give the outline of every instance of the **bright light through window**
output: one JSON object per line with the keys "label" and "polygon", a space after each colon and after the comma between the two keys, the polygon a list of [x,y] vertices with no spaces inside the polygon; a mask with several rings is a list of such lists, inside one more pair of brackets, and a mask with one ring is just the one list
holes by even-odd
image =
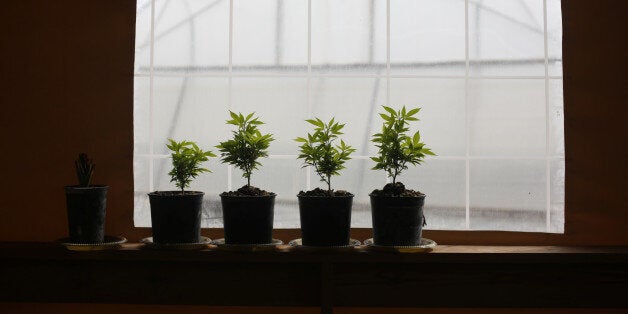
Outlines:
{"label": "bright light through window", "polygon": [[[299,215],[296,193],[322,185],[313,172],[296,159],[297,145],[292,139],[305,134],[309,126],[302,120],[315,116],[327,120],[332,117],[347,123],[344,139],[357,150],[340,177],[333,178],[333,187],[355,193],[352,221],[353,227],[372,227],[368,194],[386,183],[384,172],[369,170],[374,164],[368,157],[376,152],[369,136],[379,129],[381,105],[422,107],[418,127],[424,141],[439,155],[427,159],[424,165],[408,170],[399,179],[409,187],[427,193],[425,211],[429,229],[462,230],[498,230],[563,233],[564,226],[564,162],[562,77],[562,26],[559,0],[138,0],[135,71],[134,128],[135,226],[150,226],[150,212],[146,192],[175,189],[168,176],[170,162],[165,144],[167,138],[196,140],[202,148],[212,148],[231,134],[225,123],[229,111],[257,112],[265,122],[262,131],[274,133],[275,140],[260,170],[252,175],[252,184],[276,193],[275,228],[299,228]],[[201,175],[192,185],[192,189],[205,192],[203,227],[222,227],[219,193],[245,185],[240,172],[213,159],[207,165],[214,173]]]}

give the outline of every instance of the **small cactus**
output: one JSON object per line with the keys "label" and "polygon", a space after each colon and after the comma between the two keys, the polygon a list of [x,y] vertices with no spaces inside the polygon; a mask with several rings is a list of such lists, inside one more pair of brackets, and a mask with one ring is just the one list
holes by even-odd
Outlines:
{"label": "small cactus", "polygon": [[83,153],[80,153],[78,158],[75,162],[77,177],[79,182],[79,186],[83,187],[87,187],[90,185],[93,172],[95,168],[95,164],[93,164],[92,160],[88,158],[87,154]]}

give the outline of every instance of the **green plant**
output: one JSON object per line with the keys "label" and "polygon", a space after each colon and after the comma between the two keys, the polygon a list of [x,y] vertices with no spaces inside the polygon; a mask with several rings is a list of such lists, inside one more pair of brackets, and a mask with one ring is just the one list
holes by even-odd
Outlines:
{"label": "green plant", "polygon": [[251,113],[246,116],[229,111],[232,118],[225,123],[237,126],[236,130],[231,132],[234,134],[232,139],[222,142],[215,147],[220,150],[221,161],[235,166],[239,168],[243,171],[243,175],[247,180],[247,186],[250,186],[250,179],[252,172],[262,164],[256,160],[259,158],[268,156],[267,150],[270,144],[273,140],[272,134],[261,134],[258,128],[258,125],[264,124],[258,117],[254,117],[254,113]]}
{"label": "green plant", "polygon": [[379,149],[378,156],[370,158],[377,163],[372,169],[375,170],[385,170],[392,179],[394,184],[398,175],[404,170],[408,169],[408,164],[416,165],[421,164],[426,155],[435,155],[430,149],[425,147],[425,144],[420,141],[420,134],[418,131],[411,137],[406,134],[409,130],[409,121],[418,121],[418,118],[414,117],[422,108],[417,108],[406,111],[405,105],[401,110],[395,110],[387,106],[383,106],[387,113],[379,113],[384,121],[381,133],[374,134],[372,140]]}
{"label": "green plant", "polygon": [[92,160],[88,158],[87,154],[83,153],[80,153],[78,158],[75,162],[75,166],[76,172],[80,187],[87,187],[90,185],[94,169],[95,169],[95,164],[93,164]]}
{"label": "green plant", "polygon": [[340,145],[332,145],[338,136],[343,134],[341,131],[345,124],[336,123],[333,117],[327,124],[318,118],[305,120],[315,126],[313,134],[308,133],[307,138],[299,137],[294,140],[303,143],[300,147],[300,154],[297,158],[304,160],[304,167],[309,166],[313,166],[321,181],[327,183],[328,191],[332,195],[331,184],[331,175],[339,175],[339,171],[345,168],[344,163],[351,158],[348,156],[356,150],[350,146],[346,145],[344,141],[340,139]]}
{"label": "green plant", "polygon": [[169,144],[167,144],[167,148],[171,150],[172,163],[173,169],[168,173],[171,177],[170,182],[175,182],[175,185],[181,189],[182,194],[185,188],[189,187],[190,182],[201,173],[206,172],[211,172],[209,169],[201,168],[200,164],[208,160],[208,157],[216,157],[211,151],[202,151],[194,142],[186,141],[177,142],[169,138]]}

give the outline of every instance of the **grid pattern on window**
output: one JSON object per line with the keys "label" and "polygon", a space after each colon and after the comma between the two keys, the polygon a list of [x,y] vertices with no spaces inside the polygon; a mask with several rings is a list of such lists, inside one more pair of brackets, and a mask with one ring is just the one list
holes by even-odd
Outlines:
{"label": "grid pattern on window", "polygon": [[[408,169],[399,179],[409,187],[427,193],[425,209],[429,229],[462,230],[500,230],[562,233],[564,228],[564,152],[562,82],[562,28],[560,0],[139,0],[137,6],[134,119],[135,226],[150,226],[150,212],[146,192],[175,189],[167,174],[170,164],[165,144],[167,138],[194,140],[207,149],[230,136],[230,128],[224,124],[228,110],[258,113],[265,122],[263,131],[275,134],[268,159],[262,160],[263,167],[251,177],[254,185],[276,193],[275,226],[279,228],[299,228],[296,193],[322,185],[310,168],[301,167],[294,138],[305,134],[310,127],[302,120],[313,116],[347,122],[344,140],[357,149],[341,176],[332,179],[333,187],[355,193],[352,226],[371,227],[368,193],[388,182],[384,172],[370,170],[375,149],[369,136],[379,129],[381,105],[422,107],[416,129],[439,156],[429,157],[422,166]],[[244,185],[240,172],[213,159],[207,165],[214,173],[201,175],[190,188],[206,192],[203,227],[222,227],[219,193]]]}

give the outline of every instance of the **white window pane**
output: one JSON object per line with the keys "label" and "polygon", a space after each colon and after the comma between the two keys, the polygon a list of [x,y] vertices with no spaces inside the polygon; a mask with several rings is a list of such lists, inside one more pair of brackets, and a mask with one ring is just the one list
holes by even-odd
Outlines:
{"label": "white window pane", "polygon": [[551,191],[550,232],[557,233],[564,233],[565,215],[565,160],[560,160],[558,161],[552,161],[550,165],[551,169],[550,187]]}
{"label": "white window pane", "polygon": [[214,146],[229,135],[229,131],[224,122],[228,117],[228,80],[224,78],[178,77],[154,77],[154,134],[154,154],[169,154],[166,144],[168,137],[178,141],[186,139],[197,142],[201,148],[216,151]]}
{"label": "white window pane", "polygon": [[150,209],[147,195],[150,191],[150,166],[151,161],[149,157],[143,157],[135,156],[133,163],[134,187],[134,222],[136,227],[145,227],[150,225]]}
{"label": "white window pane", "polygon": [[150,35],[151,13],[151,0],[138,0],[137,3],[136,25],[135,56],[135,67],[134,69],[135,73],[148,73],[150,70],[150,47],[151,39]]}
{"label": "white window pane", "polygon": [[134,122],[133,126],[134,132],[134,154],[148,154],[150,149],[150,131],[149,127],[150,113],[149,103],[150,85],[150,79],[147,77],[134,77],[134,109],[133,107]]}
{"label": "white window pane", "polygon": [[385,104],[386,94],[386,80],[377,78],[315,78],[311,80],[310,101],[312,108],[312,116],[320,118],[327,121],[333,117],[346,124],[343,137],[346,143],[356,148],[355,154],[364,156],[375,153],[376,149],[370,141],[372,134],[379,132],[381,125],[381,119],[378,114],[381,110],[381,106]]}
{"label": "white window pane", "polygon": [[483,80],[470,80],[468,93],[470,128],[470,154],[476,156],[516,156],[520,157],[545,156],[546,152],[545,91],[545,81],[541,79],[511,80]]}
{"label": "white window pane", "polygon": [[419,0],[396,0],[390,2],[390,57],[392,74],[441,75],[465,75],[465,1]]}
{"label": "white window pane", "polygon": [[547,231],[546,216],[546,162],[542,160],[471,160],[470,165],[470,226],[472,230],[501,230],[543,232]]}
{"label": "white window pane", "polygon": [[[307,188],[307,178],[306,169],[302,167],[302,163],[294,158],[285,158],[279,159],[266,158],[258,160],[263,164],[255,171],[251,177],[251,185],[252,185],[267,191],[276,193],[274,212],[274,228],[297,228],[300,224],[297,197],[298,192]],[[242,186],[246,185],[246,179],[242,177],[242,172],[235,167],[232,172],[232,188],[235,190]]]}
{"label": "white window pane", "polygon": [[403,78],[392,78],[390,82],[390,103],[398,106],[405,105],[409,108],[420,107],[422,108],[418,115],[420,121],[413,126],[412,132],[419,130],[423,141],[439,156],[464,156],[466,144],[465,131],[465,79],[425,79]]}
{"label": "white window pane", "polygon": [[521,0],[517,1],[489,0],[476,1],[469,0],[469,42],[470,74],[475,76],[488,75],[521,76],[545,76],[543,6],[543,0]]}
{"label": "white window pane", "polygon": [[564,140],[564,118],[563,95],[563,88],[562,79],[553,79],[549,81],[549,114],[550,138],[550,154],[564,157],[565,153]]}
{"label": "white window pane", "polygon": [[382,73],[386,68],[386,0],[347,0],[343,1],[329,0],[313,0],[311,16],[312,21],[311,42],[311,51],[312,71],[319,72]]}
{"label": "white window pane", "polygon": [[275,73],[298,72],[307,72],[308,47],[307,12],[308,4],[306,0],[234,0],[233,58],[233,72],[271,72]]}
{"label": "white window pane", "polygon": [[207,1],[203,0],[176,1],[172,0],[156,0],[155,16],[154,69],[156,73],[202,73],[224,71],[228,65],[229,55],[229,2],[222,0]]}
{"label": "white window pane", "polygon": [[[314,173],[301,168],[301,161],[296,159],[299,145],[292,140],[312,129],[303,119],[316,117],[327,120],[333,117],[346,124],[344,139],[358,150],[341,176],[332,182],[356,195],[352,223],[353,227],[371,227],[369,193],[385,183],[385,173],[371,170],[372,162],[368,157],[378,153],[370,137],[381,129],[381,105],[421,107],[420,121],[411,125],[411,132],[421,130],[422,140],[438,154],[419,167],[408,169],[401,179],[407,186],[428,193],[425,209],[430,229],[466,229],[526,231],[564,232],[564,124],[562,86],[562,24],[559,0],[341,0],[155,0],[154,12],[151,0],[138,0],[135,55],[134,140],[135,226],[151,225],[147,191],[173,186],[167,177],[167,138],[194,140],[203,148],[216,151],[215,145],[230,137],[232,128],[225,124],[229,109],[245,113],[256,112],[266,124],[261,126],[263,132],[275,134],[268,153],[257,186],[278,193],[275,224],[278,229],[299,227],[296,192],[321,185]],[[229,177],[226,164],[194,184],[210,196],[204,206],[203,227],[223,226],[218,193],[244,184],[236,168]],[[154,27],[154,42],[151,42],[151,23]],[[469,206],[472,221],[466,220]],[[548,20],[545,34],[544,12]]]}
{"label": "white window pane", "polygon": [[424,164],[414,167],[412,166],[401,175],[397,180],[403,183],[407,188],[420,191],[426,195],[424,206],[424,212],[427,222],[426,229],[439,230],[461,230],[466,228],[466,162],[463,160],[444,160],[428,159]]}
{"label": "white window pane", "polygon": [[548,56],[549,66],[548,70],[550,76],[562,76],[562,25],[561,0],[547,0],[547,16],[548,38]]}
{"label": "white window pane", "polygon": [[[298,143],[293,140],[299,136],[303,136],[305,129],[305,120],[307,116],[307,79],[303,78],[233,78],[232,85],[232,111],[246,113],[255,112],[265,124],[259,126],[262,133],[271,133],[275,139],[270,145],[269,153],[275,155],[297,155]],[[222,126],[222,128],[232,129],[231,126]],[[227,119],[227,112],[223,116]]]}

